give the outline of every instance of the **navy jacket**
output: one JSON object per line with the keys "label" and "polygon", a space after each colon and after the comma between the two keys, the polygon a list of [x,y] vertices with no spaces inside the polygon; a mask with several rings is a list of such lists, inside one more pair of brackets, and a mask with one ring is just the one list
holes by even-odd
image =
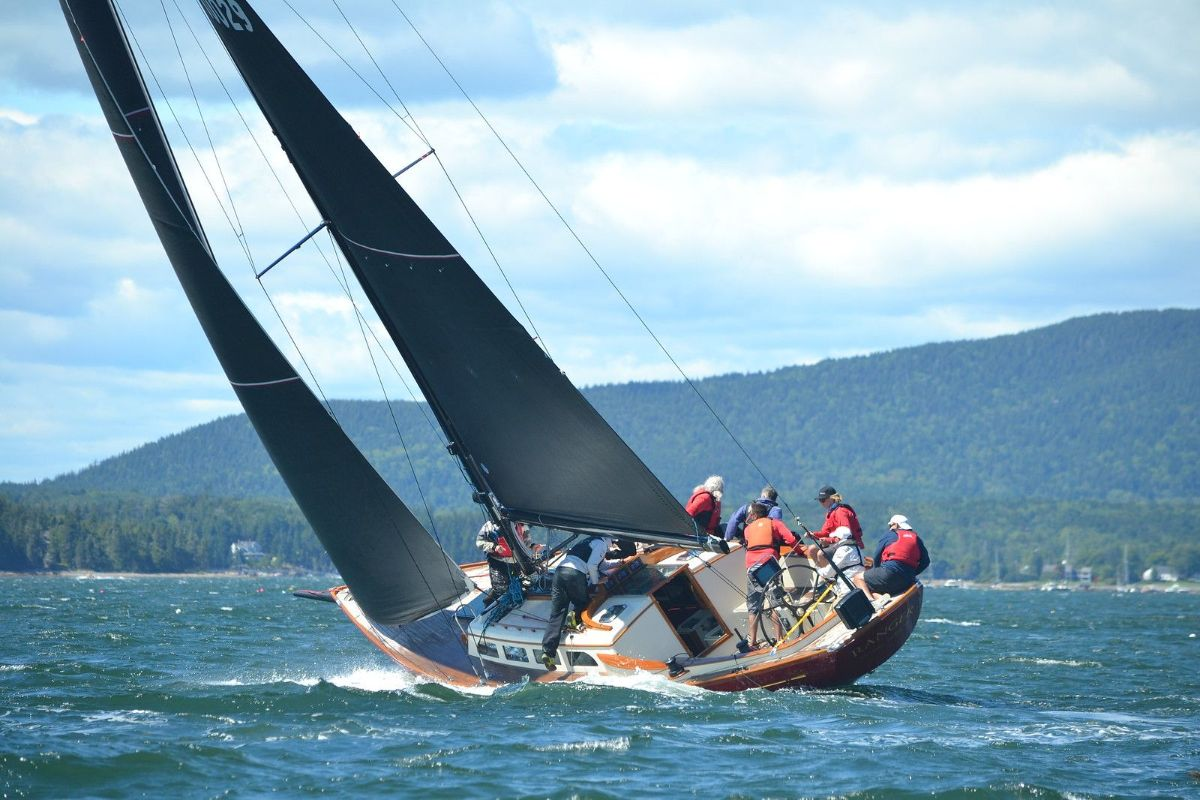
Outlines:
{"label": "navy jacket", "polygon": [[[748,510],[750,504],[745,504],[739,508],[735,514],[731,517],[727,524],[724,537],[727,542],[737,539],[746,521]],[[782,521],[782,512],[776,501],[761,497],[755,501],[768,507],[768,517],[774,519]]]}

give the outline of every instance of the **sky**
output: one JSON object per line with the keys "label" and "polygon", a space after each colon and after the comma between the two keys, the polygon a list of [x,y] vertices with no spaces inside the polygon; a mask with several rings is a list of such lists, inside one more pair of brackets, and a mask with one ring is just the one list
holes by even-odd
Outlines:
{"label": "sky", "polygon": [[[437,152],[399,180],[578,386],[680,377],[672,360],[690,377],[758,371],[926,343],[1013,333],[1096,312],[1200,306],[1200,8],[1196,2],[969,3],[618,2],[598,3],[370,0],[259,0],[254,6],[387,166],[398,169],[434,147]],[[0,480],[34,481],[78,468],[240,409],[177,284],[107,130],[56,3],[13,3],[0,30]],[[254,275],[320,221],[194,2],[119,0],[155,100],[223,269],[278,343],[328,397],[412,399],[411,384],[372,340],[385,338],[361,294],[343,290],[331,246],[318,237],[257,282]],[[468,102],[423,39],[474,102]],[[375,334],[363,336],[356,308]]]}

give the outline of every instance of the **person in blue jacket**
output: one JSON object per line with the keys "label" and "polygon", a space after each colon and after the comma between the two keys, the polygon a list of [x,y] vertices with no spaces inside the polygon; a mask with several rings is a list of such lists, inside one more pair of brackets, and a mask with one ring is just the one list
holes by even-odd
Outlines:
{"label": "person in blue jacket", "polygon": [[[747,503],[739,508],[727,523],[724,537],[725,541],[743,540],[743,530],[747,520],[747,516],[751,503]],[[778,494],[772,485],[767,485],[762,489],[760,497],[753,502],[765,506],[768,511],[767,516],[771,519],[782,520],[782,512],[777,502]]]}

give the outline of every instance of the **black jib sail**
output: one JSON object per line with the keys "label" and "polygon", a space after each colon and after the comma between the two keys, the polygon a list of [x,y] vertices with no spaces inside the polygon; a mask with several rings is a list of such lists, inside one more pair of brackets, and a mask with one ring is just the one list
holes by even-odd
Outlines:
{"label": "black jib sail", "polygon": [[466,578],[359,452],[255,320],[216,265],[126,39],[110,0],[59,0],[94,89],[124,159],[172,265],[224,371],[282,477],[361,607],[376,621],[389,624],[405,623],[452,602],[469,587]]}
{"label": "black jib sail", "polygon": [[678,502],[576,389],[367,148],[246,2],[201,1],[212,23],[336,239],[476,485],[502,515],[510,519],[580,531],[610,530],[648,541],[695,544],[697,530]]}

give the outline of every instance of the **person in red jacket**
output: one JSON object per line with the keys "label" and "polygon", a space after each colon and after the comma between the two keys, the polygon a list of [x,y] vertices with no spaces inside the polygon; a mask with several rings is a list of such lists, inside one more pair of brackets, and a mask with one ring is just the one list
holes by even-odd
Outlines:
{"label": "person in red jacket", "polygon": [[721,500],[723,493],[724,483],[722,477],[714,475],[707,478],[703,484],[695,488],[685,507],[686,512],[694,519],[699,530],[710,535],[716,535],[720,528]]}
{"label": "person in red jacket", "polygon": [[[770,517],[768,507],[758,502],[750,504],[747,513],[747,522],[744,529],[745,559],[747,570],[747,589],[746,593],[750,647],[757,648],[757,636],[765,588],[755,577],[755,570],[766,561],[779,558],[781,545],[785,544],[795,547],[799,545],[799,540],[781,521]],[[782,623],[777,615],[773,615],[778,640],[783,637]]]}
{"label": "person in red jacket", "polygon": [[816,499],[826,511],[826,517],[822,528],[814,534],[820,545],[810,545],[805,548],[805,554],[811,559],[818,562],[818,554],[822,555],[826,562],[832,558],[834,552],[841,544],[840,538],[834,536],[835,531],[843,526],[849,528],[854,543],[859,549],[863,549],[862,529],[856,513],[852,507],[845,503],[841,495],[830,484],[821,488]]}

